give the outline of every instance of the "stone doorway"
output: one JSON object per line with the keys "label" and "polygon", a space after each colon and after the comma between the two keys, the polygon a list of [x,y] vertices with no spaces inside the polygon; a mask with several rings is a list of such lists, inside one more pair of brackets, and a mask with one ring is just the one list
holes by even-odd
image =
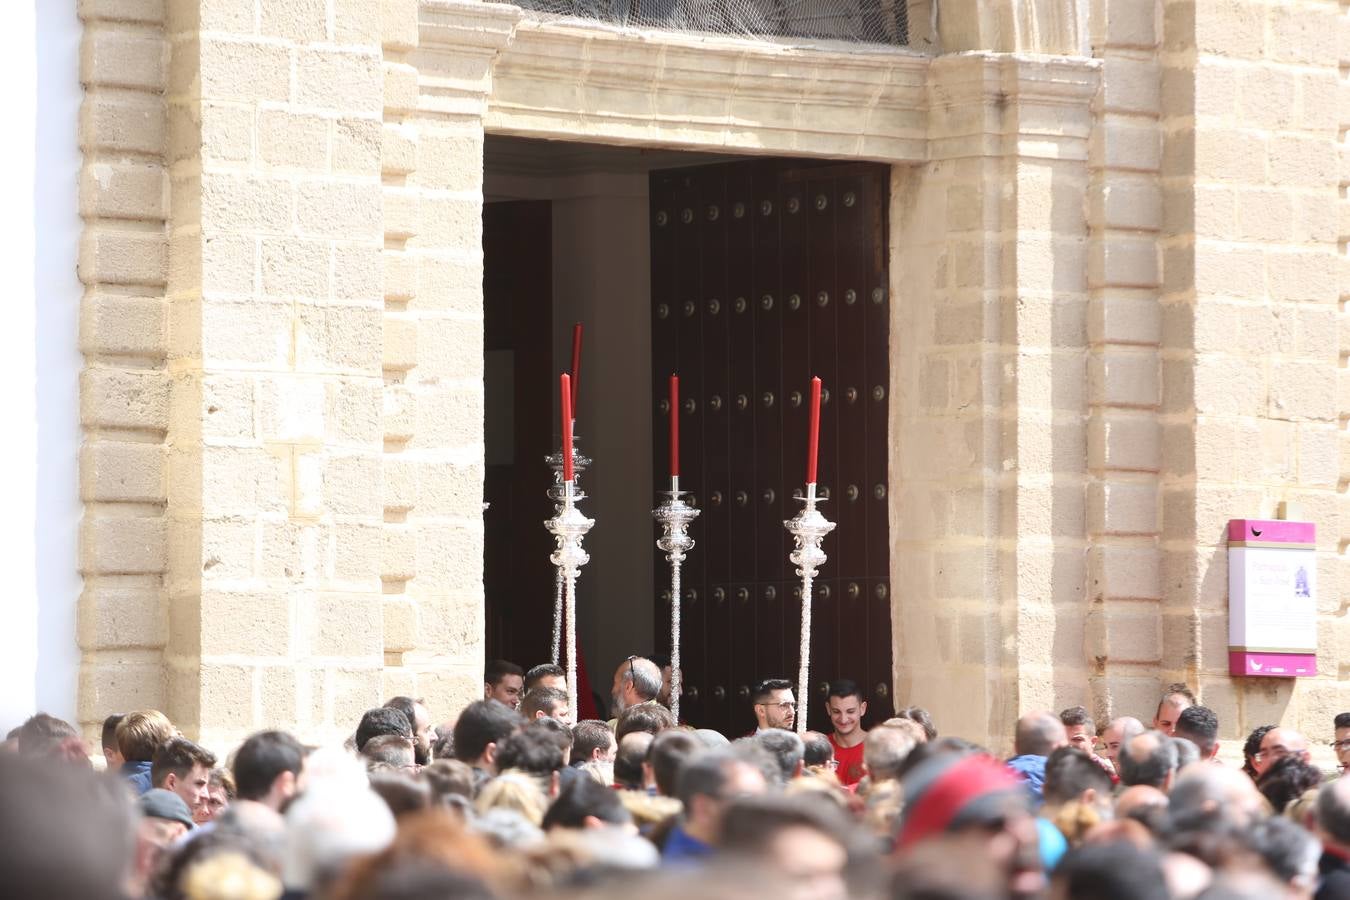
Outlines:
{"label": "stone doorway", "polygon": [[[804,217],[822,189],[858,222],[829,235],[802,232],[783,246],[791,258],[814,244],[817,281],[830,254],[831,283],[804,284],[795,290],[804,317],[824,290],[840,309],[871,312],[877,326],[868,350],[832,325],[816,350],[830,346],[830,381],[856,374],[855,404],[865,411],[873,380],[885,395],[887,376],[886,230],[889,177],[885,166],[722,156],[489,136],[485,148],[485,428],[488,456],[485,565],[487,657],[503,656],[527,666],[547,658],[553,582],[542,521],[550,513],[542,455],[557,441],[555,379],[569,364],[571,323],[584,322],[583,362],[577,414],[578,445],[596,461],[583,478],[584,510],[598,521],[586,544],[592,559],[579,581],[579,644],[602,709],[615,663],[629,654],[669,651],[666,568],[654,549],[655,528],[649,514],[658,477],[665,474],[665,426],[653,382],[663,381],[673,360],[661,339],[658,294],[674,288],[663,267],[676,263],[659,239],[656,202],[693,172],[698,182],[764,176],[784,217],[794,190]],[[705,484],[688,482],[711,525],[689,565],[698,585],[685,647],[704,646],[711,632],[740,641],[713,660],[705,654],[686,657],[686,677],[697,689],[685,716],[697,724],[735,731],[751,722],[746,693],[757,676],[796,673],[796,614],[784,534],[773,534],[773,554],[738,548],[749,558],[763,557],[764,578],[749,578],[745,601],[739,602],[727,562],[731,548],[724,518],[735,506],[735,488],[710,479],[729,475],[730,444],[716,446],[687,431],[688,462],[707,457]],[[890,610],[888,580],[885,497],[873,517],[840,524],[859,553],[832,552],[830,579],[812,651],[822,680],[844,674],[881,691],[872,706],[889,706]],[[835,487],[834,516],[847,518],[846,487],[855,486],[860,507],[887,478],[886,404],[877,400],[874,442],[843,442],[840,468],[857,468]],[[754,635],[763,623],[727,613],[767,602],[778,614],[776,652],[757,653]],[[694,385],[725,369],[727,360],[705,361],[680,358]],[[792,501],[780,459],[771,489],[776,492],[775,521]],[[510,469],[494,466],[504,431],[515,436]],[[515,363],[505,363],[500,338],[515,342]],[[807,256],[801,255],[800,273],[788,263],[781,278],[808,274]],[[834,408],[843,408],[846,388],[840,381],[833,392]],[[857,672],[838,669],[844,657],[863,661]],[[788,370],[778,356],[772,394]],[[850,370],[851,363],[880,365],[876,372]],[[866,607],[858,616],[841,612],[846,603]],[[807,340],[806,319],[789,337]],[[508,280],[521,296],[498,296]],[[790,316],[785,287],[779,312]],[[740,662],[724,672],[722,655]],[[842,339],[844,363],[833,359]],[[770,601],[758,596],[772,584]],[[724,317],[734,314],[727,296]],[[522,367],[522,351],[534,361]]]}

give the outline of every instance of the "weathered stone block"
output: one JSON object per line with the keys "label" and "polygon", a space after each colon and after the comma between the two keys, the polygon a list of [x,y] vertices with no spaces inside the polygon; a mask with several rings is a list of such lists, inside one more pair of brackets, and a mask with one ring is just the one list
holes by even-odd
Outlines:
{"label": "weathered stone block", "polygon": [[[258,113],[258,148],[260,161],[269,166],[279,168],[295,168],[321,171],[327,167],[329,120],[316,115],[292,113],[284,110],[264,109]],[[288,6],[285,4],[266,4],[264,8]]]}
{"label": "weathered stone block", "polygon": [[83,650],[105,650],[125,648],[162,648],[167,638],[167,623],[161,604],[160,588],[154,585],[123,586],[100,583],[87,584],[79,599],[77,622],[78,643]]}
{"label": "weathered stone block", "polygon": [[134,516],[103,514],[85,515],[81,531],[81,571],[87,574],[109,575],[158,573],[165,571],[167,554],[165,521],[160,516]]}
{"label": "weathered stone block", "polygon": [[111,440],[93,440],[85,443],[81,449],[81,498],[87,502],[130,502],[163,503],[166,497],[164,445],[157,443],[126,442]]}
{"label": "weathered stone block", "polygon": [[385,652],[403,653],[416,649],[418,642],[418,606],[415,600],[400,596],[384,596],[383,601],[383,632]]}

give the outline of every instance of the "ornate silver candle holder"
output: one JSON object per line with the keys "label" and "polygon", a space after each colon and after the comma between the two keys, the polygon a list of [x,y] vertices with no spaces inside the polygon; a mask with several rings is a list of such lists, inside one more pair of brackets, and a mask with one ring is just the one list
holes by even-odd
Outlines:
{"label": "ornate silver candle holder", "polygon": [[681,639],[681,562],[696,543],[688,534],[688,526],[699,514],[699,510],[685,503],[682,498],[687,492],[679,490],[677,476],[671,479],[671,491],[660,492],[667,498],[651,511],[655,519],[661,526],[662,534],[656,541],[657,547],[664,552],[671,566],[671,690],[670,694],[672,714],[678,723],[682,682],[680,653]]}
{"label": "ornate silver candle holder", "polygon": [[809,704],[809,677],[812,586],[817,569],[826,561],[827,557],[821,546],[824,537],[835,528],[835,523],[827,520],[817,509],[816,483],[807,484],[806,496],[801,498],[805,505],[792,519],[784,521],[785,528],[792,534],[796,548],[788,554],[790,561],[797,566],[796,573],[801,579],[801,629],[796,729],[799,734],[806,732],[806,714]]}
{"label": "ornate silver candle holder", "polygon": [[546,528],[555,536],[556,547],[549,559],[557,569],[562,582],[563,614],[565,618],[568,692],[573,704],[577,703],[577,694],[575,589],[580,567],[589,561],[589,557],[582,547],[582,539],[594,524],[594,520],[585,517],[574,504],[578,500],[584,498],[584,494],[575,490],[574,482],[563,482],[562,507],[554,517],[545,521]]}
{"label": "ornate silver candle holder", "polygon": [[[564,582],[562,568],[556,568],[555,573],[554,611],[551,641],[551,662],[555,665],[559,664],[563,606]],[[562,448],[545,457],[545,462],[554,471],[554,480],[546,492],[555,505],[555,514],[560,514],[563,509],[564,488]],[[573,440],[573,466],[574,486],[579,483],[580,474],[592,463],[591,459],[579,451],[575,434]],[[573,499],[579,499],[585,496],[578,491]]]}

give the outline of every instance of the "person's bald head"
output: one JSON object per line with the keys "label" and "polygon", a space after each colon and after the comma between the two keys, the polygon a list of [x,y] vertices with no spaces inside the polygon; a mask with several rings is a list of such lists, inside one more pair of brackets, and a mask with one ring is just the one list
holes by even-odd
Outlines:
{"label": "person's bald head", "polygon": [[1019,756],[1047,756],[1059,747],[1067,745],[1068,741],[1066,730],[1058,716],[1046,711],[1029,713],[1018,720],[1015,735],[1015,753]]}
{"label": "person's bald head", "polygon": [[1128,787],[1120,793],[1116,800],[1116,812],[1117,818],[1126,818],[1136,811],[1153,807],[1166,808],[1168,804],[1168,796],[1158,789],[1147,785],[1136,785]]}
{"label": "person's bald head", "polygon": [[1174,734],[1177,721],[1182,712],[1195,704],[1195,695],[1183,684],[1172,684],[1164,691],[1157,708],[1152,728],[1170,737]]}
{"label": "person's bald head", "polygon": [[1165,792],[1169,790],[1178,765],[1178,754],[1175,744],[1159,731],[1153,730],[1135,736],[1125,743],[1117,760],[1117,769],[1122,783],[1126,785],[1149,785]]}
{"label": "person's bald head", "polygon": [[1307,763],[1310,757],[1308,743],[1305,737],[1298,732],[1287,728],[1277,727],[1267,732],[1261,741],[1259,751],[1253,756],[1252,764],[1258,775],[1263,775],[1277,761],[1287,756],[1296,756]]}
{"label": "person's bald head", "polygon": [[1177,777],[1169,795],[1170,809],[1174,817],[1200,817],[1210,814],[1222,814],[1239,826],[1245,826],[1264,816],[1267,810],[1266,801],[1250,778],[1240,770],[1221,766],[1198,765],[1190,767]]}

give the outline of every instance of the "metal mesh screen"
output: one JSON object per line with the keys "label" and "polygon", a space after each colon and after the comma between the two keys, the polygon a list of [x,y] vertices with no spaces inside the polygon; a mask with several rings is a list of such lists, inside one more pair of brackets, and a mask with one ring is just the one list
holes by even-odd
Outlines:
{"label": "metal mesh screen", "polygon": [[859,43],[905,45],[908,37],[907,0],[516,0],[518,6],[541,17],[592,19],[623,26],[732,35],[742,37],[782,37],[837,40]]}

